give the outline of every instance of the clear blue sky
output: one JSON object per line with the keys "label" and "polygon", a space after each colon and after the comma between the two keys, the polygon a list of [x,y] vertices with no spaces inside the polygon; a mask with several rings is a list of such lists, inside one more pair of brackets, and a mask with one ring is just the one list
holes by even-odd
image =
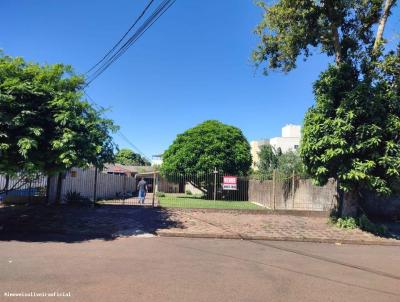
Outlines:
{"label": "clear blue sky", "polygon": [[[261,17],[261,10],[255,6],[253,0],[177,0],[173,7],[156,22],[122,58],[95,81],[87,90],[96,102],[112,109],[107,115],[120,125],[123,133],[148,156],[161,152],[168,147],[177,134],[207,119],[215,119],[240,127],[249,140],[278,136],[282,126],[288,123],[302,124],[303,114],[313,103],[312,84],[329,61],[322,55],[316,54],[307,63],[299,62],[298,68],[289,74],[274,73],[266,77],[254,68],[250,60],[251,52],[257,43],[257,38],[252,31]],[[22,56],[28,60],[44,63],[64,63],[73,65],[77,73],[83,73],[98,60],[116,42],[132,23],[147,1],[141,0],[56,0],[0,0],[0,46],[6,54]],[[398,33],[400,14],[397,6],[384,35],[392,41],[398,41]],[[116,134],[115,139],[120,147],[130,147]]]}

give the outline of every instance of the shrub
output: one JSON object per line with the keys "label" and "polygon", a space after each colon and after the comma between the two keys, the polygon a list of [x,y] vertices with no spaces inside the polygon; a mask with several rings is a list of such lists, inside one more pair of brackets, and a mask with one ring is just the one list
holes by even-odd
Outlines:
{"label": "shrub", "polygon": [[335,223],[337,227],[345,229],[354,229],[358,227],[357,221],[355,218],[351,217],[346,217],[342,218],[338,218]]}
{"label": "shrub", "polygon": [[382,225],[374,224],[376,223],[371,222],[365,214],[363,214],[359,219],[359,226],[361,229],[374,234],[380,235],[384,235],[386,234],[388,230],[387,230],[386,226]]}
{"label": "shrub", "polygon": [[156,197],[165,197],[165,193],[163,192],[157,192],[156,195]]}
{"label": "shrub", "polygon": [[71,191],[67,192],[64,198],[64,200],[67,204],[78,205],[90,205],[91,203],[90,199],[82,196],[79,192],[74,191]]}
{"label": "shrub", "polygon": [[185,191],[186,195],[193,195],[191,191],[189,189]]}
{"label": "shrub", "polygon": [[365,231],[372,233],[376,235],[386,235],[388,231],[386,226],[373,223],[364,213],[362,216],[358,218],[348,217],[341,218],[337,218],[333,216],[330,217],[329,222],[333,224],[337,227],[345,229],[353,229],[358,228]]}

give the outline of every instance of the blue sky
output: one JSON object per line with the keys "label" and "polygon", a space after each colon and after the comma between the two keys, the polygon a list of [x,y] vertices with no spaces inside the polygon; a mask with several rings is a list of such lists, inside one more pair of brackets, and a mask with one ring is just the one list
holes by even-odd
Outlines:
{"label": "blue sky", "polygon": [[[177,0],[173,7],[157,21],[127,53],[87,88],[88,93],[100,105],[111,108],[107,115],[119,125],[123,134],[148,156],[159,153],[166,149],[179,133],[207,119],[216,119],[241,128],[249,140],[278,136],[282,126],[288,123],[301,123],[305,112],[313,103],[312,84],[320,72],[325,69],[329,61],[326,57],[317,53],[306,63],[300,62],[297,69],[286,75],[282,73],[272,73],[266,78],[260,71],[255,69],[250,60],[251,52],[257,43],[257,38],[252,31],[261,17],[261,11],[252,0]],[[119,0],[115,1],[101,0],[43,0],[39,1],[25,0],[0,0],[0,47],[7,55],[22,56],[28,60],[44,63],[63,63],[72,65],[77,73],[84,73],[106,53],[128,28],[147,2],[143,0]],[[396,7],[385,32],[385,37],[394,42],[399,41],[400,9]],[[114,137],[120,147],[130,147],[118,134]]]}

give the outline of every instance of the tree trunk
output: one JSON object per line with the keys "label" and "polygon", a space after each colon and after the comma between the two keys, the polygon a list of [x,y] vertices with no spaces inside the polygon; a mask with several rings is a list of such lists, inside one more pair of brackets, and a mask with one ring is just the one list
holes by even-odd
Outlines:
{"label": "tree trunk", "polygon": [[62,175],[64,175],[60,172],[58,175],[57,182],[56,197],[55,202],[56,204],[60,204],[61,200],[62,183]]}
{"label": "tree trunk", "polygon": [[373,48],[373,52],[376,53],[383,36],[385,26],[390,13],[391,8],[393,5],[395,1],[396,0],[386,0],[385,3],[383,12],[380,20],[379,23],[375,40]]}
{"label": "tree trunk", "polygon": [[8,173],[6,176],[6,181],[4,189],[5,189],[5,193],[6,197],[8,195],[9,183],[10,177]]}
{"label": "tree trunk", "polygon": [[50,202],[50,188],[51,180],[51,176],[48,175],[47,178],[46,194],[46,203],[49,204]]}
{"label": "tree trunk", "polygon": [[340,214],[341,217],[355,217],[358,215],[359,207],[360,196],[358,191],[357,190],[353,190],[348,192],[344,192],[343,196],[341,209]]}
{"label": "tree trunk", "polygon": [[330,22],[330,26],[333,42],[332,40],[335,53],[335,60],[337,65],[341,63],[343,59],[342,58],[342,54],[341,50],[340,39],[338,31],[338,27],[335,22],[334,17],[334,8],[333,1],[325,1],[327,10],[327,15]]}

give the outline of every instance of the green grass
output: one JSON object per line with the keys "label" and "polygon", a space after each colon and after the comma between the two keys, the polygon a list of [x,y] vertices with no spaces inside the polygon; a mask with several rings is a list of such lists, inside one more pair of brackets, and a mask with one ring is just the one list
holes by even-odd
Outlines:
{"label": "green grass", "polygon": [[262,207],[247,201],[226,201],[216,200],[218,201],[202,199],[194,197],[188,197],[168,196],[163,197],[159,197],[159,202],[162,207],[183,208],[188,208],[211,209],[240,209],[257,210],[261,210],[266,209]]}

